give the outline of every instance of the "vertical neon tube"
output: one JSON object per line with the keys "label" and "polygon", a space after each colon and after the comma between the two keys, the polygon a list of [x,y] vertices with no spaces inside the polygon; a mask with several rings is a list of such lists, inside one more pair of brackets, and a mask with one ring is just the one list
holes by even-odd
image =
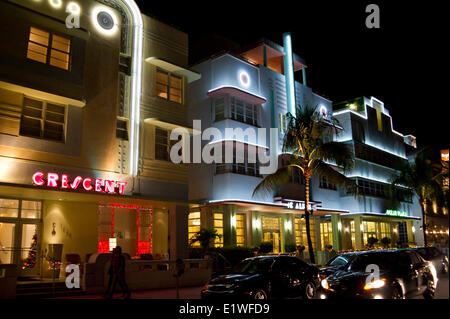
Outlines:
{"label": "vertical neon tube", "polygon": [[140,104],[142,80],[142,67],[143,61],[142,56],[143,52],[143,21],[138,7],[133,0],[122,0],[127,6],[130,11],[133,18],[133,35],[132,54],[131,85],[131,99],[130,122],[130,146],[129,169],[129,175],[136,176],[138,172],[139,148],[140,109]]}
{"label": "vertical neon tube", "polygon": [[283,33],[283,43],[285,52],[284,63],[284,69],[286,85],[287,108],[290,113],[295,117],[295,101],[294,82],[293,59],[292,54],[292,50],[291,33]]}

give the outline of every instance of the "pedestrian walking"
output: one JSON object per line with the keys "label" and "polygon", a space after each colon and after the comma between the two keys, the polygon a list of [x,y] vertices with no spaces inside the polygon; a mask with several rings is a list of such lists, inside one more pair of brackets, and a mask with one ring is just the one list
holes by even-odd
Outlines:
{"label": "pedestrian walking", "polygon": [[125,259],[122,255],[122,251],[120,246],[117,246],[113,251],[111,260],[111,264],[108,273],[110,275],[110,279],[108,285],[108,287],[105,298],[110,300],[113,296],[118,283],[122,292],[122,296],[127,299],[130,299],[131,294],[126,283],[125,276],[125,267],[126,263]]}

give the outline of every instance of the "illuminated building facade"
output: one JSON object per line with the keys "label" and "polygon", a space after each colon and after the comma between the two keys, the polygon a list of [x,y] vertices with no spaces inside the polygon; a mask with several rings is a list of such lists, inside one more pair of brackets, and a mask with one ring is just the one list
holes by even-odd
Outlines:
{"label": "illuminated building facade", "polygon": [[394,130],[392,118],[382,102],[373,97],[369,98],[361,97],[354,99],[334,104],[333,115],[344,129],[334,140],[348,144],[354,153],[355,164],[351,172],[347,172],[347,177],[354,179],[358,185],[359,196],[349,194],[344,190],[331,186],[323,179],[315,178],[312,182],[313,190],[313,199],[321,201],[324,206],[343,210],[347,212],[338,216],[334,222],[330,221],[333,231],[339,234],[331,244],[338,249],[360,249],[366,246],[370,237],[378,238],[378,245],[381,245],[381,239],[386,237],[390,239],[390,247],[397,247],[399,241],[405,245],[423,244],[423,233],[421,229],[421,211],[417,198],[399,193],[400,207],[392,207],[387,188],[394,173],[396,165],[399,161],[407,161],[407,149],[416,149],[415,137],[410,135],[406,136]]}
{"label": "illuminated building facade", "polygon": [[[168,159],[169,142],[167,131],[174,127],[187,127],[187,84],[200,78],[199,74],[186,69],[188,58],[188,41],[185,33],[141,14],[133,0],[48,0],[34,1],[13,0],[0,2],[0,37],[4,40],[1,45],[0,90],[0,247],[0,262],[20,265],[20,276],[49,275],[49,265],[45,257],[64,260],[67,254],[78,254],[84,263],[97,253],[108,252],[117,244],[132,257],[147,253],[162,259],[185,257],[187,251],[188,173],[186,168],[172,163]],[[37,251],[38,261],[34,267],[22,267],[32,248]]]}
{"label": "illuminated building facade", "polygon": [[[287,252],[298,244],[306,244],[305,224],[301,217],[304,212],[304,181],[299,171],[293,172],[289,183],[280,186],[272,193],[253,196],[254,189],[263,178],[260,165],[248,159],[260,151],[280,165],[286,165],[286,159],[282,153],[282,142],[286,127],[286,115],[288,111],[294,113],[296,104],[319,105],[324,118],[328,120],[332,113],[332,102],[316,94],[306,84],[305,61],[300,57],[292,53],[289,34],[284,34],[284,47],[267,40],[260,41],[239,54],[223,54],[211,57],[191,67],[202,75],[202,79],[189,86],[189,115],[192,120],[201,119],[202,128],[214,127],[219,132],[221,137],[213,136],[207,141],[202,141],[202,149],[211,144],[233,145],[235,157],[230,163],[220,164],[192,164],[189,173],[189,199],[203,203],[196,207],[192,207],[189,216],[189,237],[193,236],[200,228],[214,228],[224,237],[216,240],[215,246],[235,245],[252,247],[268,241],[273,243],[274,252]],[[314,202],[315,215],[311,222],[313,231],[313,246],[321,250],[320,223],[320,216],[340,214],[339,210],[330,210]],[[226,136],[226,128],[243,130],[265,128],[261,139],[257,138],[253,141],[250,137]],[[294,80],[293,72],[302,72],[303,83]],[[239,146],[243,146],[244,152],[240,156],[236,150]],[[275,134],[270,134],[270,128],[275,128]]]}

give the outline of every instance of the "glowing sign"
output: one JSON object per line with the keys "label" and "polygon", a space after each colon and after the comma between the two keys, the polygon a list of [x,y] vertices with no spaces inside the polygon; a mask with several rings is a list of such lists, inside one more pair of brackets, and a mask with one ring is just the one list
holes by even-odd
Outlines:
{"label": "glowing sign", "polygon": [[446,150],[441,150],[441,160],[444,161],[448,162],[449,160],[449,151],[448,149]]}
{"label": "glowing sign", "polygon": [[408,217],[408,216],[407,212],[395,210],[386,210],[386,215],[390,216],[399,217]]}
{"label": "glowing sign", "polygon": [[115,34],[118,29],[118,21],[117,17],[113,11],[106,7],[101,7],[99,6],[94,8],[92,12],[92,22],[96,29],[102,33],[106,35],[111,35]]}
{"label": "glowing sign", "polygon": [[93,191],[100,193],[117,194],[124,194],[127,182],[115,181],[110,180],[94,179],[88,177],[86,178],[79,176],[75,177],[71,182],[69,175],[64,174],[60,176],[59,174],[55,173],[51,173],[35,172],[32,177],[33,184],[37,186],[45,186],[53,188],[70,189],[77,190],[81,183],[82,188],[86,191]]}
{"label": "glowing sign", "polygon": [[320,108],[320,114],[322,118],[326,118],[328,115],[328,111],[327,109],[323,104]]}
{"label": "glowing sign", "polygon": [[250,78],[247,72],[243,71],[242,70],[239,74],[239,78],[240,84],[246,88],[248,88],[250,85]]}

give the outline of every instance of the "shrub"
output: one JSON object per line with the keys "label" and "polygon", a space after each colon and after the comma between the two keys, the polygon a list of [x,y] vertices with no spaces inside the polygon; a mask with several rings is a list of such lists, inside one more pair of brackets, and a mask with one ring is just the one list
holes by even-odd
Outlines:
{"label": "shrub", "polygon": [[378,241],[379,240],[375,237],[369,237],[367,241],[367,243],[369,247],[373,247],[375,243],[376,244]]}
{"label": "shrub", "polygon": [[259,252],[260,254],[264,254],[269,253],[273,251],[273,243],[271,242],[261,242],[260,246],[259,247]]}
{"label": "shrub", "polygon": [[387,237],[383,237],[380,241],[380,243],[384,246],[382,247],[388,248],[391,242],[391,239]]}
{"label": "shrub", "polygon": [[288,253],[295,252],[296,250],[296,245],[291,243],[287,243],[286,245],[285,243],[285,251]]}

